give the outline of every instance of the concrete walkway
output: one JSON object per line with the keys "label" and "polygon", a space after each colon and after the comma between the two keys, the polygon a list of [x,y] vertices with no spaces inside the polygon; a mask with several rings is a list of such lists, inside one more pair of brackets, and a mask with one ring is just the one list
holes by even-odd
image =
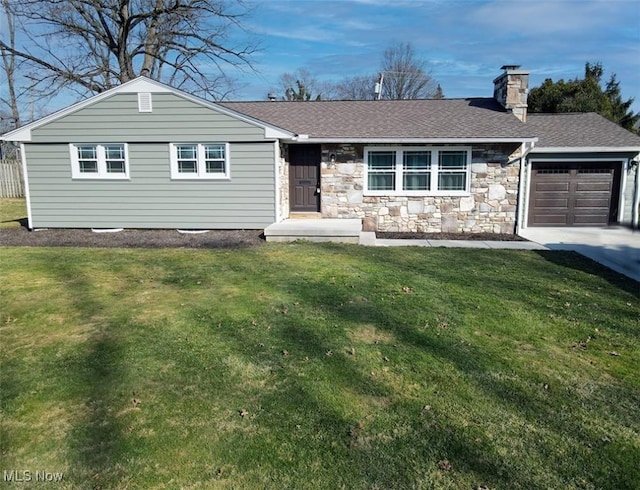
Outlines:
{"label": "concrete walkway", "polygon": [[559,227],[544,227],[528,228],[522,231],[520,235],[524,238],[545,247],[550,250],[568,250],[575,251],[614,270],[640,282],[640,231],[634,230],[620,226],[600,228],[584,227],[563,228]]}

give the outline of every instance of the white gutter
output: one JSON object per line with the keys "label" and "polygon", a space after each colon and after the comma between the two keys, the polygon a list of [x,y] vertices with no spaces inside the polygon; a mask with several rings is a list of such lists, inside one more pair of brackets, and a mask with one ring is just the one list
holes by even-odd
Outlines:
{"label": "white gutter", "polygon": [[21,142],[20,146],[20,150],[22,166],[25,191],[25,195],[27,210],[27,226],[29,230],[33,230],[32,223],[32,214],[30,196],[30,191],[28,175],[27,168],[27,161],[26,157],[25,144]]}
{"label": "white gutter", "polygon": [[322,137],[318,138],[305,135],[300,135],[290,139],[283,139],[283,142],[292,143],[299,143],[303,141],[305,143],[362,143],[373,144],[377,143],[384,144],[421,144],[458,143],[462,144],[471,143],[534,143],[538,141],[538,137],[520,138],[396,138],[392,137],[378,138],[364,138],[360,137],[356,138],[336,138]]}
{"label": "white gutter", "polygon": [[535,153],[590,153],[594,152],[607,153],[634,152],[635,153],[640,152],[640,147],[537,147],[532,151]]}

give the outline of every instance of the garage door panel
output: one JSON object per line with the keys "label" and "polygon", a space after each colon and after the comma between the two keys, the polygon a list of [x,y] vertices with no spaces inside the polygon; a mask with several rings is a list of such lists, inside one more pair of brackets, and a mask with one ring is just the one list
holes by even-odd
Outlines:
{"label": "garage door panel", "polygon": [[575,199],[574,204],[574,208],[598,208],[608,212],[609,208],[609,197],[602,197],[600,198],[579,198]]}
{"label": "garage door panel", "polygon": [[539,215],[536,223],[537,225],[556,226],[563,226],[567,225],[567,214],[559,214],[555,215],[551,214],[545,214],[543,215]]}
{"label": "garage door panel", "polygon": [[537,198],[535,202],[536,208],[558,208],[565,209],[568,205],[568,199],[548,198]]}
{"label": "garage door panel", "polygon": [[574,225],[593,226],[598,226],[607,221],[609,214],[608,212],[609,211],[597,214],[577,214],[574,218]]}
{"label": "garage door panel", "polygon": [[590,192],[595,191],[600,192],[604,192],[609,195],[611,187],[611,181],[605,182],[593,182],[578,181],[576,184],[576,192]]}
{"label": "garage door panel", "polygon": [[569,192],[569,186],[568,182],[550,182],[537,182],[535,186],[535,192]]}
{"label": "garage door panel", "polygon": [[587,163],[586,162],[563,162],[533,163],[532,168],[529,202],[529,225],[534,226],[598,226],[608,224],[611,214],[613,200],[612,195],[616,164],[612,162]]}

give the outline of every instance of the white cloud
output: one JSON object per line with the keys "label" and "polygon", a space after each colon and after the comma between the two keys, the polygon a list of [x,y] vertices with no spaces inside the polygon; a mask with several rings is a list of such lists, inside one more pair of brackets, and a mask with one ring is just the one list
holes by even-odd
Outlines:
{"label": "white cloud", "polygon": [[499,33],[512,32],[518,32],[525,36],[533,34],[573,33],[589,31],[598,25],[606,24],[618,16],[617,2],[557,0],[551,1],[523,2],[497,0],[485,4],[475,9],[469,9],[468,19],[478,25],[482,25],[496,29]]}

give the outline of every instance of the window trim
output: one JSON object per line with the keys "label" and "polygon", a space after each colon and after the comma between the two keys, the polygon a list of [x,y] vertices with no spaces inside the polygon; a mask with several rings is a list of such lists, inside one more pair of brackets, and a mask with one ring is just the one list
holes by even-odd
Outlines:
{"label": "window trim", "polygon": [[[69,147],[72,175],[72,179],[76,179],[113,180],[130,180],[129,171],[129,156],[127,143],[70,143]],[[124,173],[112,173],[107,171],[106,146],[121,146],[124,150]],[[78,153],[79,147],[96,147],[97,172],[80,172],[80,159]]]}
{"label": "window trim", "polygon": [[[470,196],[470,191],[472,148],[467,146],[369,146],[364,148],[363,195],[368,196]],[[438,190],[438,184],[440,172],[439,165],[441,151],[457,151],[466,153],[465,190]],[[377,151],[395,152],[395,190],[369,190],[369,153]],[[404,190],[404,152],[413,152],[415,151],[430,152],[430,186],[430,190]]]}
{"label": "window trim", "polygon": [[[172,180],[230,180],[230,143],[212,142],[201,143],[187,142],[182,142],[178,143],[169,143],[170,155],[170,171]],[[206,172],[206,152],[204,148],[208,146],[221,146],[224,150],[224,173],[210,173]],[[196,146],[196,173],[183,173],[179,172],[178,163],[178,153],[177,148],[180,146]]]}

